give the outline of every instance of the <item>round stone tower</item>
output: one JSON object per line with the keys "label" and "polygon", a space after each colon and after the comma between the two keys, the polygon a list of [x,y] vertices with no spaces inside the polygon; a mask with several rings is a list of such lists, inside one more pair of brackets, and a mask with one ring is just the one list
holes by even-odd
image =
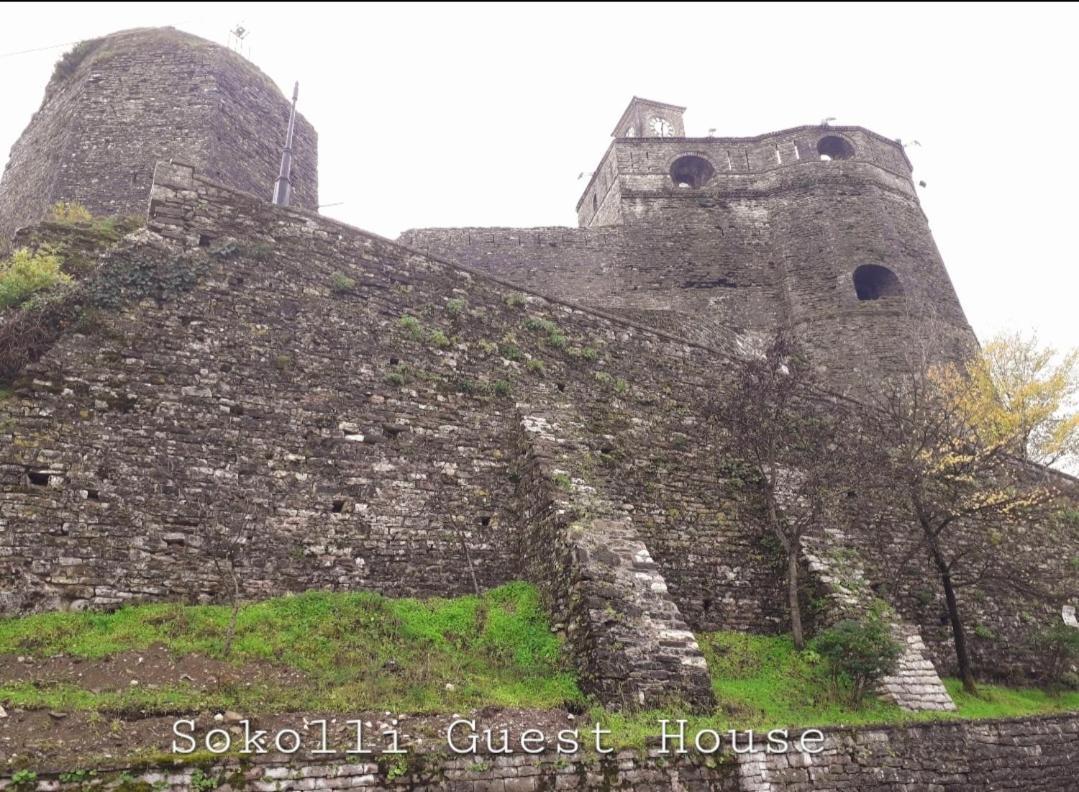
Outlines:
{"label": "round stone tower", "polygon": [[[171,28],[129,30],[78,44],[58,61],[39,110],[14,146],[0,182],[0,239],[7,240],[18,227],[40,219],[57,200],[84,204],[95,215],[144,214],[156,161],[173,159],[192,165],[202,175],[269,200],[278,171],[291,105],[272,80],[240,55],[222,46]],[[293,206],[317,209],[317,135],[310,123],[297,115],[293,161]]]}

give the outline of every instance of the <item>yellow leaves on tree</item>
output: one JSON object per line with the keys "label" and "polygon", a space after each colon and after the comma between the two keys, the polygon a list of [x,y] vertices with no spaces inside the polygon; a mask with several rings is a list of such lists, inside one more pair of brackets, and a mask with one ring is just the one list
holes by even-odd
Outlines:
{"label": "yellow leaves on tree", "polygon": [[[1013,334],[994,337],[962,371],[951,365],[934,368],[930,376],[949,409],[953,408],[974,441],[964,452],[976,454],[993,453],[1002,448],[1035,462],[1050,465],[1072,461],[1079,455],[1079,414],[1075,411],[1079,390],[1079,349],[1060,354],[1051,348],[1039,347],[1037,339]],[[975,460],[966,460],[965,467]]]}

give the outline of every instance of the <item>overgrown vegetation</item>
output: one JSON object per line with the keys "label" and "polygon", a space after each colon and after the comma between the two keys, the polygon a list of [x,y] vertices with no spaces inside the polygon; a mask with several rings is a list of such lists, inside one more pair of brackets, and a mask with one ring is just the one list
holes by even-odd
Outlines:
{"label": "overgrown vegetation", "polygon": [[634,713],[613,713],[594,706],[588,714],[588,723],[594,719],[611,729],[620,744],[639,748],[659,733],[659,720],[687,719],[687,734],[701,728],[726,729],[757,729],[895,724],[940,720],[1022,717],[1079,711],[1079,691],[1056,695],[1036,688],[1010,688],[988,684],[981,685],[977,695],[965,693],[960,679],[943,680],[958,709],[954,712],[910,712],[872,696],[865,696],[859,704],[851,704],[849,681],[840,676],[840,689],[833,691],[831,684],[833,672],[828,660],[812,649],[797,651],[789,635],[767,636],[730,632],[699,634],[697,638],[708,661],[717,707],[712,713],[691,716],[678,707]]}
{"label": "overgrown vegetation", "polygon": [[849,690],[849,699],[852,704],[860,704],[875,681],[895,671],[901,652],[900,644],[892,637],[890,627],[883,611],[877,608],[860,620],[845,619],[825,630],[812,640],[811,649],[827,661],[831,674],[832,689],[837,695],[842,688]]}
{"label": "overgrown vegetation", "polygon": [[67,202],[61,201],[56,203],[51,207],[47,218],[49,221],[68,224],[81,223],[89,223],[93,221],[93,216],[87,208],[81,204],[73,202]]}
{"label": "overgrown vegetation", "polygon": [[[100,711],[123,714],[232,709],[245,712],[322,711],[354,712],[365,709],[444,713],[488,706],[521,708],[588,707],[540,608],[537,592],[525,583],[511,583],[477,596],[429,600],[391,599],[368,593],[308,593],[244,605],[238,610],[228,651],[231,615],[228,606],[145,605],[110,613],[48,613],[0,621],[0,654],[45,656],[64,655],[92,660],[160,645],[178,655],[199,654],[245,667],[260,663],[302,672],[302,680],[275,684],[273,674],[256,674],[260,681],[203,691],[182,683],[99,693],[70,684],[18,683],[0,686],[0,701],[15,707]],[[613,730],[613,743],[638,748],[658,733],[658,720],[686,718],[692,728],[735,729],[900,723],[940,719],[1020,717],[1079,710],[1079,691],[1057,693],[983,685],[977,696],[964,693],[960,680],[944,680],[959,711],[911,713],[869,695],[854,703],[850,678],[818,650],[796,650],[790,637],[723,632],[697,635],[709,665],[717,706],[710,714],[690,715],[682,708],[626,714],[591,705],[588,717]]]}
{"label": "overgrown vegetation", "polygon": [[33,251],[27,248],[18,248],[8,257],[0,262],[0,310],[19,305],[25,302],[33,295],[55,287],[69,284],[73,279],[62,271],[60,258],[53,253],[41,250]]}
{"label": "overgrown vegetation", "polygon": [[158,688],[96,693],[69,685],[16,684],[0,687],[0,698],[14,705],[66,709],[175,711],[230,707],[252,711],[389,709],[414,712],[447,711],[485,705],[546,708],[582,700],[573,676],[564,666],[559,639],[552,635],[534,589],[525,583],[511,583],[477,596],[430,600],[392,599],[369,593],[308,593],[243,605],[235,615],[230,651],[226,651],[232,617],[229,606],[148,605],[122,609],[114,613],[50,613],[0,621],[0,653],[45,656],[61,654],[90,659],[160,645],[177,654],[199,654],[237,664],[264,662],[303,672],[304,683],[277,684],[269,681],[202,692],[182,683]]}
{"label": "overgrown vegetation", "polygon": [[355,279],[343,273],[338,272],[333,274],[331,278],[331,291],[335,294],[344,294],[353,290],[356,285]]}
{"label": "overgrown vegetation", "polygon": [[807,398],[817,387],[815,373],[805,353],[789,338],[779,334],[760,357],[750,357],[735,364],[731,382],[708,408],[711,426],[721,434],[724,457],[731,451],[748,467],[758,487],[770,536],[781,546],[787,582],[787,607],[795,644],[800,650],[804,645],[801,605],[800,552],[802,536],[828,518],[852,486],[852,467],[849,454],[844,453],[843,419],[831,401]]}

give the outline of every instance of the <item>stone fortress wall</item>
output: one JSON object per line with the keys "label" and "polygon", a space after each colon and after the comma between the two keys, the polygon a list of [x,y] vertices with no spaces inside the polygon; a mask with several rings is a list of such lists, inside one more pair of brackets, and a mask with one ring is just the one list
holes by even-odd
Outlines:
{"label": "stone fortress wall", "polygon": [[[405,232],[400,239],[409,246],[473,266],[511,280],[664,327],[681,336],[716,346],[770,334],[785,326],[806,345],[836,387],[854,387],[900,365],[909,338],[928,320],[940,325],[953,339],[956,358],[976,343],[934,243],[910,176],[910,166],[900,145],[861,128],[805,127],[750,139],[708,138],[615,138],[579,203],[581,229],[421,229]],[[854,276],[860,267],[883,267],[895,277],[899,288],[880,299],[859,299]],[[845,153],[825,162],[817,151],[830,140],[843,140]],[[694,160],[704,172],[680,172],[678,162]]]}
{"label": "stone fortress wall", "polygon": [[[397,792],[420,789],[454,792],[538,792],[562,790],[611,789],[646,792],[664,789],[718,792],[950,792],[1021,789],[1031,792],[1063,792],[1074,788],[1074,769],[1079,757],[1079,717],[1068,715],[1035,719],[972,723],[934,723],[905,726],[826,730],[823,749],[814,755],[800,751],[769,755],[759,751],[735,755],[727,747],[722,753],[702,758],[691,751],[688,756],[659,755],[655,752],[619,751],[599,757],[566,756],[549,753],[527,755],[406,756],[405,772],[390,778],[385,764],[270,754],[244,766],[226,762],[210,767],[150,767],[102,778],[102,790],[122,790],[125,776],[129,785],[142,784],[169,792],[184,792],[195,787],[196,778],[228,779],[229,787],[265,792],[291,792],[302,790]],[[61,773],[41,773],[35,786],[19,788],[43,792],[78,792],[81,784],[61,781]],[[0,777],[0,790],[11,787]],[[797,747],[797,733],[790,740]],[[739,745],[747,745],[744,733]]]}
{"label": "stone fortress wall", "polygon": [[[0,237],[5,243],[17,228],[42,218],[55,202],[79,202],[96,215],[145,215],[155,162],[172,158],[197,165],[201,171],[225,184],[270,198],[286,135],[290,104],[270,79],[238,54],[192,35],[168,28],[129,30],[79,44],[59,61],[39,109],[12,150],[0,184]],[[317,135],[312,125],[298,114],[295,135],[293,205],[317,209]]]}
{"label": "stone fortress wall", "polygon": [[[104,283],[132,266],[193,275],[187,286],[151,300],[133,298],[97,330],[69,334],[23,373],[6,403],[0,454],[0,603],[5,611],[109,606],[159,598],[204,601],[221,595],[223,583],[208,557],[206,522],[236,526],[247,542],[240,574],[247,597],[311,588],[370,589],[394,595],[456,595],[470,590],[470,564],[485,587],[523,576],[544,586],[558,627],[574,631],[582,674],[606,668],[592,683],[615,700],[634,703],[660,679],[701,696],[701,659],[689,631],[728,629],[771,632],[784,629],[781,561],[765,540],[756,495],[703,417],[709,400],[722,386],[728,352],[703,346],[538,294],[300,210],[283,210],[195,175],[188,166],[162,164],[157,168],[148,228],[104,253],[98,276]],[[622,650],[600,662],[609,629],[651,640],[672,663],[637,678]],[[986,591],[975,614],[1003,636],[1022,631],[1009,603]],[[935,611],[902,614],[914,625],[937,627]],[[1050,619],[1052,603],[1032,601],[1027,610]],[[929,648],[947,663],[947,636]],[[559,546],[566,562],[542,571]],[[620,617],[612,621],[600,603],[613,603]],[[858,543],[858,525],[847,526],[851,547]],[[1019,639],[1011,650],[1030,655]]]}
{"label": "stone fortress wall", "polygon": [[[902,147],[860,128],[804,128],[750,139],[617,137],[581,199],[581,229],[440,229],[409,232],[395,243],[318,216],[314,130],[298,126],[295,209],[268,206],[289,104],[263,75],[226,50],[174,31],[132,31],[93,42],[59,70],[0,183],[0,231],[34,220],[56,199],[79,201],[97,213],[128,213],[148,204],[148,227],[103,250],[91,278],[121,306],[93,326],[72,330],[21,373],[0,409],[0,612],[113,606],[140,600],[210,601],[223,595],[207,525],[241,534],[244,551],[238,572],[247,598],[312,588],[373,590],[393,595],[453,595],[471,590],[470,567],[484,587],[525,576],[539,584],[588,688],[612,705],[651,705],[673,692],[701,705],[710,698],[704,661],[692,632],[722,629],[771,632],[785,629],[780,558],[764,537],[757,494],[704,416],[733,358],[781,327],[793,327],[838,390],[889,371],[921,323],[943,321],[959,355],[974,341],[919,207]],[[1060,603],[1002,598],[988,587],[973,594],[972,624],[989,625],[1000,642],[976,654],[989,671],[1033,667],[1030,624],[1052,618]],[[897,601],[916,691],[895,688],[900,703],[939,696],[935,670],[951,662],[937,610]],[[887,578],[888,552],[867,542],[856,517],[816,537],[804,560],[823,596],[836,595],[835,543],[855,555],[870,588]],[[142,293],[125,274],[138,271],[157,285]],[[159,157],[151,184],[138,181],[148,157]],[[1069,563],[1068,553],[1036,563]]]}

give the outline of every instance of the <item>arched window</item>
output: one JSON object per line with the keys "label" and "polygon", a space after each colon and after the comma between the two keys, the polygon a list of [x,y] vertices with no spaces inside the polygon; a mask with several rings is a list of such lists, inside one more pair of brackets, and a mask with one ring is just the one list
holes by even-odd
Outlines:
{"label": "arched window", "polygon": [[817,150],[821,160],[842,160],[851,158],[854,154],[854,148],[847,140],[841,137],[833,135],[829,135],[820,139],[817,145]]}
{"label": "arched window", "polygon": [[593,213],[595,213],[598,209],[598,201],[597,196],[593,193],[592,197],[592,201]]}
{"label": "arched window", "polygon": [[708,159],[695,155],[685,155],[675,160],[670,169],[670,176],[676,186],[687,188],[699,188],[708,182],[715,175],[715,171]]}
{"label": "arched window", "polygon": [[888,268],[878,265],[864,265],[858,267],[853,274],[853,281],[857,297],[860,301],[888,298],[902,295],[903,289],[897,276]]}

